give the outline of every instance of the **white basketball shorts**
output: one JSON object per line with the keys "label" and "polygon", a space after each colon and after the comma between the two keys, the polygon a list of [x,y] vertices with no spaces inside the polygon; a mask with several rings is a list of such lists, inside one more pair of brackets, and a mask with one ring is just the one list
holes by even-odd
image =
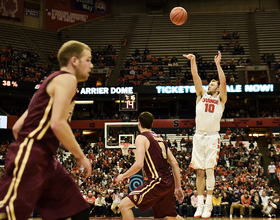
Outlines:
{"label": "white basketball shorts", "polygon": [[203,132],[197,131],[194,136],[193,139],[193,148],[191,161],[190,166],[195,169],[203,169],[216,168],[217,163],[219,158],[220,146],[220,136],[218,132]]}

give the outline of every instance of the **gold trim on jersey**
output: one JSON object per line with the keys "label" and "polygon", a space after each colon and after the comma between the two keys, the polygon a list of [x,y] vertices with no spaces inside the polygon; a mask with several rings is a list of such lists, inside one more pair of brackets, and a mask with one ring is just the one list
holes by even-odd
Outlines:
{"label": "gold trim on jersey", "polygon": [[8,220],[11,220],[10,209],[9,211],[9,206],[6,206],[6,210],[8,218]]}
{"label": "gold trim on jersey", "polygon": [[135,190],[130,193],[130,195],[132,195],[140,193],[145,190],[149,187],[152,185],[150,184],[154,184],[152,183],[156,181],[154,180],[152,180],[149,185],[148,185],[142,189],[137,191]]}
{"label": "gold trim on jersey", "polygon": [[14,193],[10,200],[9,204],[10,208],[10,209],[12,220],[16,220],[16,216],[15,215],[13,203],[17,196],[17,190],[19,185],[28,160],[31,150],[32,146],[34,142],[34,139],[29,139],[29,140],[25,154],[21,164],[21,166],[19,170],[15,186],[14,187]]}
{"label": "gold trim on jersey", "polygon": [[38,140],[42,140],[41,139],[44,135],[49,127],[50,127],[51,121],[50,119],[49,121],[46,126],[45,126],[37,137],[36,139]]}
{"label": "gold trim on jersey", "polygon": [[24,148],[28,142],[29,139],[27,138],[25,138],[23,142],[20,144],[18,152],[14,162],[15,166],[14,170],[13,171],[13,178],[8,190],[6,194],[6,195],[2,201],[0,201],[0,205],[5,204],[11,195],[12,191],[14,187],[15,182],[17,178],[16,175],[18,170],[19,162],[20,159]]}
{"label": "gold trim on jersey", "polygon": [[156,169],[152,159],[151,158],[151,157],[148,151],[146,151],[146,153],[148,157],[150,163],[152,167],[152,168],[154,171],[156,178],[159,178],[159,176]]}
{"label": "gold trim on jersey", "polygon": [[[20,145],[14,162],[15,166],[15,167],[13,171],[13,178],[10,185],[8,190],[4,198],[0,203],[1,205],[6,203],[9,199],[10,197],[9,206],[6,206],[8,217],[9,220],[16,220],[13,203],[17,196],[17,190],[21,180],[24,171],[29,157],[34,140],[34,139],[25,138],[23,142]],[[21,165],[19,165],[19,161],[23,154],[23,149],[24,151],[25,146],[27,146]]]}
{"label": "gold trim on jersey", "polygon": [[[145,153],[145,160],[147,165],[149,169],[151,174],[152,174],[152,177],[153,179],[155,175],[154,174],[149,163],[148,159],[147,158]],[[147,152],[146,151],[146,153],[147,153]]]}
{"label": "gold trim on jersey", "polygon": [[7,214],[5,213],[0,213],[0,220],[5,219],[7,218]]}
{"label": "gold trim on jersey", "polygon": [[51,96],[48,104],[45,110],[43,117],[40,122],[37,128],[30,133],[29,133],[28,137],[31,138],[33,138],[34,134],[35,136],[37,132],[41,130],[44,124],[47,119],[49,113],[51,109],[53,103],[53,99]]}
{"label": "gold trim on jersey", "polygon": [[151,190],[158,184],[161,182],[161,178],[159,178],[157,183],[156,181],[153,185],[154,186],[152,186],[145,192],[141,195],[137,204],[139,205],[143,200],[145,195],[146,194]]}

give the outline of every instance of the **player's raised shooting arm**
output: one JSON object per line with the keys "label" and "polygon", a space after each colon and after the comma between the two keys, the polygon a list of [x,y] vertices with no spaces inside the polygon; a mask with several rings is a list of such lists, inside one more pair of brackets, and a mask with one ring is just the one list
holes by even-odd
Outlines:
{"label": "player's raised shooting arm", "polygon": [[220,64],[221,58],[221,53],[222,52],[218,51],[218,56],[216,55],[214,59],[216,64],[219,78],[220,83],[219,92],[219,96],[221,100],[221,102],[223,102],[225,104],[227,100],[227,96],[226,83],[226,78],[223,70]]}
{"label": "player's raised shooting arm", "polygon": [[195,87],[197,96],[203,96],[205,92],[204,88],[202,86],[202,82],[200,76],[199,77],[197,67],[195,55],[191,54],[187,54],[189,55],[182,55],[185,57],[189,59],[191,64],[191,71]]}
{"label": "player's raised shooting arm", "polygon": [[15,140],[18,138],[18,134],[21,129],[22,129],[24,121],[28,113],[28,110],[26,110],[22,116],[17,120],[12,129],[12,130]]}
{"label": "player's raised shooting arm", "polygon": [[47,87],[47,91],[49,95],[53,98],[53,105],[51,119],[51,128],[55,135],[65,148],[71,152],[77,160],[78,166],[82,165],[86,168],[88,177],[91,173],[91,167],[88,160],[81,149],[74,136],[69,124],[66,122],[69,116],[70,106],[72,99],[76,92],[77,80],[75,76],[70,74],[63,74],[56,77],[51,81]]}
{"label": "player's raised shooting arm", "polygon": [[123,179],[128,178],[133,175],[137,173],[140,169],[142,169],[144,165],[144,161],[145,153],[147,146],[149,143],[148,139],[144,136],[142,135],[138,135],[135,141],[135,144],[137,152],[135,158],[135,162],[131,167],[130,169],[126,171],[123,175]]}

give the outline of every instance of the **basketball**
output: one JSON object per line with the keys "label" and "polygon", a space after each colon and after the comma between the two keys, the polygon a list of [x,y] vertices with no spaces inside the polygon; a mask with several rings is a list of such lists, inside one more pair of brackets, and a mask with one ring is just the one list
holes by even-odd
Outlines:
{"label": "basketball", "polygon": [[187,11],[184,8],[180,7],[176,7],[172,9],[170,13],[170,20],[171,20],[173,24],[177,25],[181,25],[185,23],[188,17]]}

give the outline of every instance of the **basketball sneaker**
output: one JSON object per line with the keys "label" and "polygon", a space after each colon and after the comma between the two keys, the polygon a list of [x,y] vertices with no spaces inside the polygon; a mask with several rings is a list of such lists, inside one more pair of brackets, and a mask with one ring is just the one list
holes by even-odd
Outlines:
{"label": "basketball sneaker", "polygon": [[198,205],[196,211],[194,215],[194,218],[198,218],[201,217],[202,213],[203,213],[204,205]]}
{"label": "basketball sneaker", "polygon": [[213,208],[212,204],[205,204],[205,206],[203,212],[201,216],[201,218],[206,219],[210,218],[211,216],[212,208]]}

